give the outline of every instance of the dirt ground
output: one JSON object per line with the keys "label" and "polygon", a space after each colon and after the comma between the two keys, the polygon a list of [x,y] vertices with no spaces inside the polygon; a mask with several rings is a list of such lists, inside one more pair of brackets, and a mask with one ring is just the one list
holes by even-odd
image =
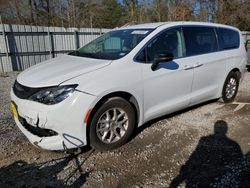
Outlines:
{"label": "dirt ground", "polygon": [[9,107],[9,90],[15,79],[17,73],[0,74],[0,187],[118,187],[235,187],[250,187],[250,73],[246,73],[244,81],[241,85],[236,101],[230,104],[225,104],[220,101],[212,101],[150,122],[138,129],[130,142],[118,149],[110,152],[99,152],[86,147],[82,149],[81,153],[74,155],[61,152],[52,152],[39,149],[30,144],[14,123]]}

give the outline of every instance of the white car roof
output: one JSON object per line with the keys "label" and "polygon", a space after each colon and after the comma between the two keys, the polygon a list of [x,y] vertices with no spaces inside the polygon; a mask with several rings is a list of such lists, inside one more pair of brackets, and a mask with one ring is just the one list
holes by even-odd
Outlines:
{"label": "white car roof", "polygon": [[165,27],[169,25],[173,26],[182,25],[189,25],[206,26],[223,27],[239,30],[237,28],[227,25],[219,24],[215,23],[203,22],[197,22],[185,21],[180,21],[178,22],[161,22],[149,23],[134,25],[129,25],[118,28],[116,29],[155,29],[161,26]]}
{"label": "white car roof", "polygon": [[127,29],[154,29],[162,25],[164,25],[168,23],[171,23],[169,22],[156,22],[154,23],[148,23],[142,24],[132,25],[128,25],[121,27],[122,29],[126,28]]}

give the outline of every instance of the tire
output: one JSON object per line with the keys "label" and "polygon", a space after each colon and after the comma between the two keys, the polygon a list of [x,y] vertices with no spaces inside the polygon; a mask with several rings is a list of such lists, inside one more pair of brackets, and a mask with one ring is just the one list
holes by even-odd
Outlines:
{"label": "tire", "polygon": [[135,126],[135,112],[133,108],[129,102],[122,98],[118,97],[114,97],[109,99],[105,102],[103,104],[95,113],[91,121],[89,129],[89,133],[90,145],[95,149],[104,151],[107,150],[111,150],[119,147],[127,142],[131,136],[134,130]]}
{"label": "tire", "polygon": [[222,94],[222,98],[224,102],[224,103],[228,103],[232,102],[235,98],[238,91],[239,83],[239,77],[237,73],[238,72],[230,72],[225,81],[223,88]]}

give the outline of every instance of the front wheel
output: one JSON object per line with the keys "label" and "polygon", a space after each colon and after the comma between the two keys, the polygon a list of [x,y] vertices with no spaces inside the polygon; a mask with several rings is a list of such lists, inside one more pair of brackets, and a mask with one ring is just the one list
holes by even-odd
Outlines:
{"label": "front wheel", "polygon": [[135,126],[135,112],[133,108],[129,102],[122,98],[118,97],[113,98],[109,99],[98,109],[94,115],[90,124],[89,133],[90,143],[95,149],[102,150],[111,150],[116,148],[126,143],[132,134]]}
{"label": "front wheel", "polygon": [[231,72],[227,77],[224,84],[222,94],[222,98],[225,103],[227,103],[232,102],[235,98],[238,90],[239,84],[239,77],[237,73],[235,72]]}

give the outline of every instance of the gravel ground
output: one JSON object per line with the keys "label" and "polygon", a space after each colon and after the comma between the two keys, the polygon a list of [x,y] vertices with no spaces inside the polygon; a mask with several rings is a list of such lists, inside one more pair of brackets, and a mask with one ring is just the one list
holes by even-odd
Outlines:
{"label": "gravel ground", "polygon": [[139,128],[130,142],[118,149],[110,152],[100,152],[87,148],[83,148],[80,154],[75,155],[58,152],[51,152],[38,149],[31,145],[15,125],[9,107],[9,91],[18,73],[9,73],[0,75],[0,180],[0,187],[115,187],[228,187],[250,187],[250,139],[249,135],[250,129],[250,86],[250,73],[247,73],[234,103],[230,104],[225,104],[220,101],[212,101],[150,122]]}

